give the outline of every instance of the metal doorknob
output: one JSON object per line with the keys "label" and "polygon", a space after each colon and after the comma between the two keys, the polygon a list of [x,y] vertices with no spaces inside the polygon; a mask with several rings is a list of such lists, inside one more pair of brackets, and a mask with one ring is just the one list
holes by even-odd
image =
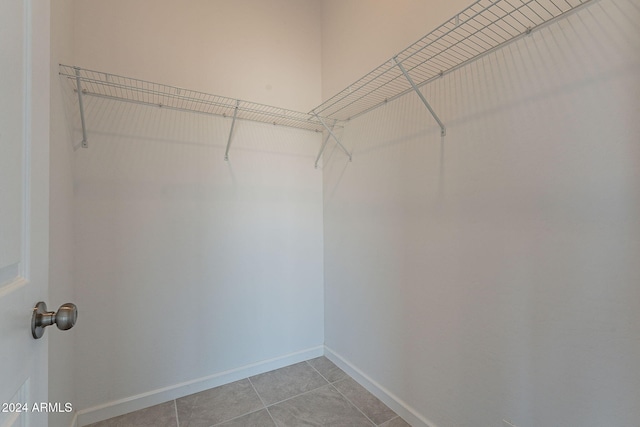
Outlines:
{"label": "metal doorknob", "polygon": [[45,327],[55,324],[61,330],[66,330],[70,329],[75,325],[77,318],[77,308],[75,304],[69,303],[64,304],[59,308],[57,312],[47,312],[47,305],[43,302],[38,302],[34,308],[32,316],[31,327],[33,338],[38,339],[43,336]]}

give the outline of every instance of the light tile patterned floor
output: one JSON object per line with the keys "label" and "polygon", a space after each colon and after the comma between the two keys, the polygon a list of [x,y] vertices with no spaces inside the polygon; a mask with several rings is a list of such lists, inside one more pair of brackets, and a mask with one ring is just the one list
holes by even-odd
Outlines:
{"label": "light tile patterned floor", "polygon": [[138,411],[93,424],[89,427],[288,427],[314,426],[351,427],[411,427],[405,421],[325,357],[321,357],[255,376]]}

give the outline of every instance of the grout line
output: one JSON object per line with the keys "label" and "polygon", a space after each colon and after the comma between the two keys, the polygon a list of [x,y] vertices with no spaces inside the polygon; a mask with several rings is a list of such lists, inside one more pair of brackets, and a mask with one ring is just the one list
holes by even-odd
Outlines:
{"label": "grout line", "polygon": [[398,414],[397,416],[392,418],[384,423],[382,424],[389,423],[392,421],[400,418],[401,420],[401,418]]}
{"label": "grout line", "polygon": [[268,408],[265,408],[267,412],[272,420],[275,426],[278,427],[279,425],[273,417],[271,413]]}
{"label": "grout line", "polygon": [[[338,389],[332,384],[333,388],[346,400],[362,414],[366,419],[370,421],[373,426],[377,426],[377,424],[372,420],[355,404],[348,398]],[[335,382],[337,383],[348,379],[345,378],[344,380],[339,381]]]}
{"label": "grout line", "polygon": [[176,423],[177,427],[180,427],[178,412],[177,407],[177,399],[174,399],[174,407],[176,418]]}
{"label": "grout line", "polygon": [[211,427],[219,426],[226,423],[236,420],[243,417],[260,411],[267,408],[262,408],[257,410],[248,412],[232,418],[227,420],[225,420],[210,426]]}
{"label": "grout line", "polygon": [[324,385],[317,387],[313,389],[296,395],[282,400],[271,404],[270,403],[269,407],[273,406],[278,405],[285,402],[290,400],[307,394],[318,390],[324,387],[331,386],[331,384],[324,384]]}
{"label": "grout line", "polygon": [[262,403],[264,408],[268,407],[267,406],[264,401],[263,399],[258,392],[254,385],[250,379],[250,377],[247,377],[247,379],[252,387],[254,391],[259,398],[261,402]]}
{"label": "grout line", "polygon": [[276,427],[279,425],[273,417],[266,404],[258,392],[254,385],[250,379],[250,377],[247,378],[262,403],[268,414],[271,419]]}
{"label": "grout line", "polygon": [[327,379],[323,374],[312,365],[310,364],[308,360],[305,362],[322,377],[326,381],[330,384],[332,384],[332,382]]}
{"label": "grout line", "polygon": [[343,378],[332,383],[321,373],[312,365],[307,361],[308,364],[329,383],[329,385],[333,386],[333,388],[363,415],[375,426],[377,426],[362,410],[349,399],[341,392],[336,388],[334,384],[344,381],[350,378],[353,380],[353,378],[351,378],[347,373],[347,378]]}
{"label": "grout line", "polygon": [[[254,389],[265,406],[268,410],[268,407],[276,405],[297,397],[301,396],[331,384],[323,375],[318,372],[320,375],[327,383],[310,390],[306,391],[279,401],[267,405],[257,391],[254,385]],[[303,361],[299,363],[307,363],[308,365],[308,361]],[[318,371],[309,364],[316,372]],[[247,379],[251,382],[251,381],[248,377]],[[288,367],[287,365],[286,367],[282,367],[284,368]],[[293,365],[288,365],[291,366]],[[253,387],[253,382],[252,384]]]}

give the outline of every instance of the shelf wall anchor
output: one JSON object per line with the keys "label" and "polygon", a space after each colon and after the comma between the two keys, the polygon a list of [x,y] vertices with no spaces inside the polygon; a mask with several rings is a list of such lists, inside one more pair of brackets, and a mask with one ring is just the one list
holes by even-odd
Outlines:
{"label": "shelf wall anchor", "polygon": [[83,148],[88,148],[88,141],[87,137],[85,119],[83,101],[83,91],[81,83],[80,71],[80,67],[74,67],[75,71],[76,79],[77,91],[78,95],[80,116],[81,120],[82,134],[83,138],[81,144]]}
{"label": "shelf wall anchor", "polygon": [[227,161],[229,160],[229,155],[228,157],[230,147],[231,145],[233,132],[236,120],[240,101],[238,100],[237,99],[231,126],[229,134],[227,146],[226,148],[224,160]]}
{"label": "shelf wall anchor", "polygon": [[402,72],[404,76],[431,114],[441,128],[441,136],[446,136],[446,128],[443,123],[435,112],[419,89],[411,78],[406,70],[402,65],[397,59],[397,56],[392,59]]}
{"label": "shelf wall anchor", "polygon": [[[316,118],[328,132],[331,137],[335,140],[338,145],[344,152],[348,157],[350,162],[352,161],[352,156],[346,149],[342,144],[335,134],[333,132],[331,128],[329,128],[319,115],[314,111],[312,111],[312,113]],[[324,145],[326,145],[326,141],[323,145],[322,151],[323,150],[324,150]],[[319,157],[322,154],[321,150]],[[317,166],[317,161],[316,164]]]}

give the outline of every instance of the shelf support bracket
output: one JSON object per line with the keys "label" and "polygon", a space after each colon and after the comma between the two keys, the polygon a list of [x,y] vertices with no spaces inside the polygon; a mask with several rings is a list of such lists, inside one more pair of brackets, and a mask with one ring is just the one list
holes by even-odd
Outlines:
{"label": "shelf support bracket", "polygon": [[[328,132],[331,137],[335,140],[338,145],[344,152],[348,157],[350,162],[352,161],[352,156],[346,149],[342,144],[340,141],[333,132],[331,128],[329,128],[319,115],[314,111],[312,111],[312,113],[316,118]],[[318,157],[318,160],[324,149],[328,140],[328,138],[327,138]],[[316,168],[317,166],[317,160],[316,162]]]}
{"label": "shelf support bracket", "polygon": [[[331,136],[330,134],[327,134],[326,138],[325,138],[320,150],[315,161],[315,167],[317,170],[319,161]],[[333,128],[335,125],[331,127]]]}
{"label": "shelf support bracket", "polygon": [[441,128],[441,136],[445,137],[446,133],[446,128],[443,123],[435,112],[419,89],[411,78],[406,70],[403,66],[397,59],[398,58],[394,56],[393,61],[399,68],[403,74],[406,79],[412,87],[428,110]]}
{"label": "shelf support bracket", "polygon": [[229,134],[227,146],[226,148],[224,160],[227,161],[229,160],[229,155],[228,157],[230,147],[231,145],[233,132],[236,120],[240,101],[236,99],[236,104]]}
{"label": "shelf support bracket", "polygon": [[80,116],[81,119],[82,133],[83,138],[81,143],[83,148],[88,148],[88,142],[86,128],[84,111],[83,100],[83,91],[81,83],[80,71],[80,67],[74,67],[75,71],[76,79],[77,91],[78,95]]}

